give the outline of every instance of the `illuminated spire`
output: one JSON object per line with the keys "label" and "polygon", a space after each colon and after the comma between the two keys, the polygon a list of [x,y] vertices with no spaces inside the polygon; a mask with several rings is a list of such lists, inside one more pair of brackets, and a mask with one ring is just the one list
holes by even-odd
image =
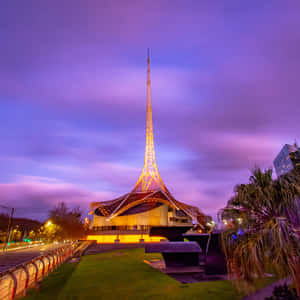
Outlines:
{"label": "illuminated spire", "polygon": [[147,51],[147,110],[146,133],[146,144],[145,151],[144,166],[141,174],[133,190],[134,191],[139,192],[154,191],[162,189],[166,191],[166,188],[159,174],[156,162],[155,156],[154,143],[153,132],[152,111],[151,90],[150,67],[150,61],[149,48]]}
{"label": "illuminated spire", "polygon": [[[199,222],[197,218],[204,215],[195,207],[187,205],[176,200],[171,194],[165,186],[159,174],[155,157],[153,132],[152,113],[151,90],[150,67],[150,63],[149,48],[147,54],[147,110],[146,133],[146,140],[144,164],[141,174],[132,191],[122,197],[115,200],[119,203],[116,207],[113,204],[112,212],[106,211],[104,206],[99,206],[98,208],[103,216],[107,216],[107,221],[123,213],[129,209],[140,204],[155,201],[166,204],[175,209],[184,211],[188,215],[197,222]],[[109,204],[112,204],[111,200]]]}

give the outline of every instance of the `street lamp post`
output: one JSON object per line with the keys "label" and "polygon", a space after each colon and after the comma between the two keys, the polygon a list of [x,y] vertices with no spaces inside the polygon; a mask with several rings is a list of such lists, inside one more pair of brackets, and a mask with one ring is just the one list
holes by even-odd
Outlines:
{"label": "street lamp post", "polygon": [[[11,211],[8,223],[7,235],[6,240],[3,247],[3,253],[7,248],[8,244],[10,240],[12,228],[12,221],[14,212],[14,208],[11,208]],[[0,206],[7,209],[8,209],[10,208],[2,205]]]}

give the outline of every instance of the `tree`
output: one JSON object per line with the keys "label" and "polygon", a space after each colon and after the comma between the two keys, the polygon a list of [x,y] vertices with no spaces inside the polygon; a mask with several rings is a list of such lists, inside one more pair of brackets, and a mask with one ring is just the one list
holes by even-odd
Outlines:
{"label": "tree", "polygon": [[68,209],[65,203],[61,202],[54,208],[49,212],[49,217],[51,221],[51,226],[47,227],[50,231],[52,225],[55,226],[55,233],[53,233],[56,239],[62,240],[69,239],[73,240],[74,239],[78,239],[83,237],[85,233],[84,225],[82,218],[82,213],[78,207],[72,209]]}
{"label": "tree", "polygon": [[224,251],[227,258],[227,264],[229,273],[236,281],[238,285],[244,283],[243,287],[248,289],[252,287],[255,278],[259,277],[263,277],[267,269],[267,262],[272,263],[278,275],[283,276],[292,276],[295,283],[298,295],[300,296],[300,232],[299,228],[300,212],[299,208],[300,186],[300,178],[299,174],[296,170],[275,180],[272,179],[272,168],[263,172],[257,167],[250,178],[250,183],[236,186],[234,196],[228,201],[227,205],[221,213],[221,218],[231,220],[234,225],[232,229],[225,231],[222,235]]}
{"label": "tree", "polygon": [[[37,232],[41,226],[42,225],[40,221],[24,218],[13,218],[11,224],[12,235],[11,236],[11,240],[21,241],[22,240],[28,236],[30,232]],[[7,232],[9,221],[9,215],[7,214],[0,214],[0,240],[4,241],[7,237]],[[33,233],[30,235],[33,236]]]}
{"label": "tree", "polygon": [[215,223],[212,218],[211,216],[205,216],[205,221],[203,226],[204,228],[203,230],[205,233],[209,233],[213,231],[215,227]]}

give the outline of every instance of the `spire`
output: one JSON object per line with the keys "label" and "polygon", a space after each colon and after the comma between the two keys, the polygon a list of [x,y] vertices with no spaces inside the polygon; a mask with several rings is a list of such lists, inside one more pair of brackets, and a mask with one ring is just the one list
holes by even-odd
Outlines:
{"label": "spire", "polygon": [[[198,222],[197,218],[200,214],[197,208],[186,205],[178,201],[173,197],[165,186],[158,171],[155,157],[153,133],[152,112],[151,90],[150,69],[150,60],[149,49],[147,49],[147,107],[146,136],[146,140],[144,164],[141,174],[132,191],[124,196],[118,205],[112,211],[107,219],[107,221],[121,214],[130,208],[143,202],[151,201],[149,202],[161,201],[161,203],[165,203],[178,210],[183,210],[185,213]],[[136,193],[143,193],[138,196],[137,197]],[[103,209],[103,214],[107,214]]]}
{"label": "spire", "polygon": [[151,90],[150,67],[150,52],[147,48],[147,110],[146,117],[147,115],[146,126],[146,142],[145,151],[144,166],[141,174],[134,188],[134,191],[146,192],[147,191],[153,191],[161,189],[166,190],[166,189],[159,174],[156,162],[155,156],[154,143],[153,132],[152,109]]}

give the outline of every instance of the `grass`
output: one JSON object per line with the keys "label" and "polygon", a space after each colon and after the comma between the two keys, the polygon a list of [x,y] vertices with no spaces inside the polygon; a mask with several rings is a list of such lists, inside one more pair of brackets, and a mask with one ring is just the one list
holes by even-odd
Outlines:
{"label": "grass", "polygon": [[64,287],[71,276],[71,275],[76,268],[77,263],[66,263],[62,265],[43,280],[42,287],[40,291],[36,291],[32,289],[28,291],[27,296],[21,299],[28,300],[41,300],[39,299],[48,300],[53,300],[58,299],[60,293]]}
{"label": "grass", "polygon": [[[166,275],[154,269],[142,261],[145,259],[161,258],[159,254],[145,254],[143,249],[133,249],[131,250],[122,250],[83,257],[82,261],[78,264],[65,264],[58,269],[55,274],[51,274],[43,283],[41,292],[33,291],[24,299],[29,300],[41,300],[52,299],[63,300],[118,299],[122,300],[129,299],[190,299],[211,299],[216,300],[220,299],[224,300],[228,299],[233,300],[242,298],[245,294],[238,293],[231,281],[225,281],[203,282],[188,284],[182,284]],[[271,282],[273,279],[267,279],[260,283],[259,287]]]}

